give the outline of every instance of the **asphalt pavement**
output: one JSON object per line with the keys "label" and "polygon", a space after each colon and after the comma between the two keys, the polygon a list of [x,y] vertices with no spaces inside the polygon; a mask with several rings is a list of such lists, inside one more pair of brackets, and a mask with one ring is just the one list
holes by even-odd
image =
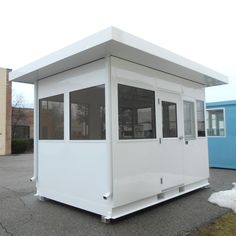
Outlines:
{"label": "asphalt pavement", "polygon": [[31,236],[44,235],[64,235],[92,235],[96,236],[101,235],[120,235],[124,236],[129,235],[152,235],[175,236],[190,235],[197,229],[203,225],[213,221],[225,213],[230,210],[210,204],[207,200],[211,193],[222,190],[232,189],[232,183],[236,181],[236,170],[214,169],[209,170],[211,175],[210,180],[211,187],[207,189],[201,189],[163,203],[129,215],[113,221],[109,224],[105,224],[100,221],[100,216],[63,204],[50,200],[43,202],[39,201],[34,195],[35,189],[34,183],[28,181],[33,174],[33,154],[26,154],[24,155],[0,156],[0,235],[27,235]]}

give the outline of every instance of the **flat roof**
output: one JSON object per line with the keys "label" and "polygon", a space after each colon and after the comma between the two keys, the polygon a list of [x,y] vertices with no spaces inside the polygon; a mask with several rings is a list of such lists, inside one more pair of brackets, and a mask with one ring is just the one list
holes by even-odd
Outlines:
{"label": "flat roof", "polygon": [[110,27],[106,29],[55,52],[31,63],[10,73],[10,80],[17,82],[32,83],[36,81],[50,76],[82,65],[111,55],[117,57],[136,63],[167,73],[198,83],[206,87],[211,86],[220,85],[228,83],[228,78],[225,76],[217,72],[199,64],[178,55],[144,40],[130,34],[114,27]]}
{"label": "flat roof", "polygon": [[232,105],[236,105],[236,100],[227,100],[229,101],[224,101],[214,102],[206,103],[207,108],[216,107],[228,106]]}

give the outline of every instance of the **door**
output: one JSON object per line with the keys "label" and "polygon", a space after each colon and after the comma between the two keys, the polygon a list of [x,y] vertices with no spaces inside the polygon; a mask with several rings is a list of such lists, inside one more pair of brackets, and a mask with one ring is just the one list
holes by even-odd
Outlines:
{"label": "door", "polygon": [[158,105],[157,114],[159,122],[159,140],[161,152],[160,168],[161,178],[161,187],[162,191],[164,191],[175,187],[182,186],[184,183],[183,169],[184,151],[184,144],[183,117],[183,106],[181,96],[177,94],[163,91],[159,91],[157,94],[158,98]]}
{"label": "door", "polygon": [[204,125],[205,127],[204,105],[204,101],[199,101],[189,97],[183,97],[184,131],[185,140],[184,151],[184,181],[185,185],[195,183],[203,180],[209,178],[208,149],[207,138],[205,134],[205,130]]}

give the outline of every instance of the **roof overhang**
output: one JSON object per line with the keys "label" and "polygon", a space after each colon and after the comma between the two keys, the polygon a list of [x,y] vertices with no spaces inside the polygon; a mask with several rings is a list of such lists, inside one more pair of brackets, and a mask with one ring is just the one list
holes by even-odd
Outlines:
{"label": "roof overhang", "polygon": [[225,84],[228,83],[228,78],[225,76],[217,72],[189,60],[137,37],[113,27],[110,27],[106,29],[73,44],[53,53],[34,62],[19,69],[15,70],[10,73],[10,80],[17,82],[32,83],[36,81],[50,76],[85,64],[105,57],[111,55],[167,73],[201,84],[205,87]]}

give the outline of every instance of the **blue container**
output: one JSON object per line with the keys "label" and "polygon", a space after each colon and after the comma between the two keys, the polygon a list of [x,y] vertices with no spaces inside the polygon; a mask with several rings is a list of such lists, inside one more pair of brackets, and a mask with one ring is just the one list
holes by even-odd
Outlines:
{"label": "blue container", "polygon": [[224,101],[226,102],[221,102],[207,103],[208,115],[215,128],[217,122],[215,117],[214,112],[217,111],[224,114],[224,124],[225,128],[223,130],[222,128],[223,121],[218,121],[218,127],[217,131],[213,129],[208,129],[208,134],[215,134],[216,136],[208,136],[209,154],[209,163],[210,167],[223,168],[236,169],[236,101]]}

